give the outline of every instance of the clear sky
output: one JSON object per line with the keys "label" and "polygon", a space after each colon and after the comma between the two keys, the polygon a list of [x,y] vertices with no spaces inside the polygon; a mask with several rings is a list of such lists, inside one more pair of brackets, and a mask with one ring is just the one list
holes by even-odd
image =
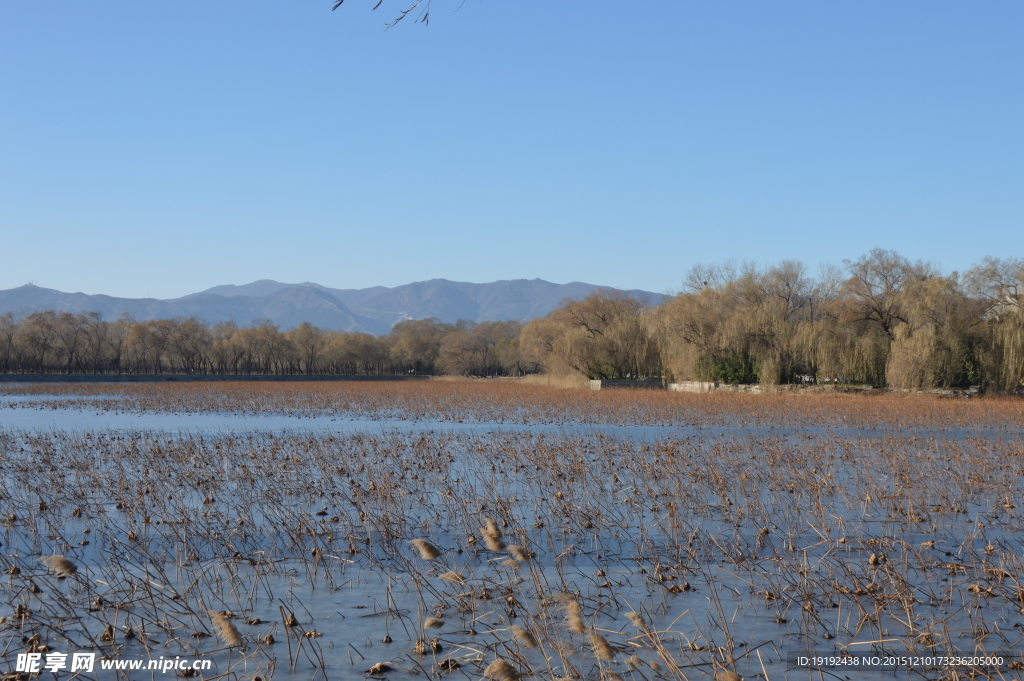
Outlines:
{"label": "clear sky", "polygon": [[811,265],[857,257],[877,245],[961,271],[986,255],[1024,255],[1024,2],[735,2],[556,0],[434,0],[429,27],[407,22],[383,32],[405,0],[388,0],[374,13],[371,0],[349,0],[334,13],[329,0],[39,2],[0,2],[0,290],[24,284],[133,297],[174,297],[216,285],[266,278],[339,287],[388,286],[437,277],[474,282],[536,277],[662,291],[678,287],[685,269],[698,262],[799,259]]}

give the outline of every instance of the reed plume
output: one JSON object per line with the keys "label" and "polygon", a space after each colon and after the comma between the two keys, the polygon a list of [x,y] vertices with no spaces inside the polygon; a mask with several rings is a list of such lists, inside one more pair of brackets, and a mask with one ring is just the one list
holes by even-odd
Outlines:
{"label": "reed plume", "polygon": [[56,555],[52,556],[47,556],[40,559],[47,567],[59,577],[67,577],[77,572],[77,567],[73,562],[63,555]]}
{"label": "reed plume", "polygon": [[639,613],[635,612],[630,612],[625,615],[636,628],[643,631],[647,629],[647,624],[644,619]]}
{"label": "reed plume", "polygon": [[503,534],[500,528],[494,520],[490,518],[485,518],[485,527],[481,528],[481,533],[483,534],[492,536],[499,539],[503,536]]}
{"label": "reed plume", "polygon": [[575,600],[570,598],[566,602],[565,606],[568,622],[568,628],[572,633],[582,634],[586,632],[586,627],[582,618],[581,609],[579,603]]}
{"label": "reed plume", "polygon": [[421,557],[425,560],[433,560],[441,556],[441,552],[437,546],[426,540],[422,539],[414,539],[409,542],[418,550]]}
{"label": "reed plume", "polygon": [[466,582],[465,578],[461,575],[453,571],[449,571],[439,575],[440,579],[456,584],[465,584]]}
{"label": "reed plume", "polygon": [[519,625],[514,625],[510,628],[516,639],[526,647],[529,648],[536,648],[539,644],[537,638],[527,629]]}
{"label": "reed plume", "polygon": [[243,641],[242,637],[239,631],[225,614],[217,611],[209,610],[208,614],[214,626],[218,638],[225,644],[229,646],[233,646],[242,645]]}
{"label": "reed plume", "polygon": [[520,546],[516,545],[510,545],[506,548],[512,557],[521,562],[528,562],[533,555]]}
{"label": "reed plume", "polygon": [[480,528],[480,532],[484,539],[487,549],[491,551],[503,551],[507,546],[501,540],[503,535],[501,530],[493,519],[489,518],[485,518],[485,526]]}
{"label": "reed plume", "polygon": [[497,658],[490,663],[483,673],[484,677],[498,681],[518,681],[521,677],[520,673],[508,662],[501,658]]}
{"label": "reed plume", "polygon": [[484,533],[485,544],[488,550],[497,552],[505,549],[506,545],[500,539]]}
{"label": "reed plume", "polygon": [[592,632],[589,637],[590,643],[596,658],[599,660],[611,661],[614,657],[615,651],[604,637],[599,634]]}

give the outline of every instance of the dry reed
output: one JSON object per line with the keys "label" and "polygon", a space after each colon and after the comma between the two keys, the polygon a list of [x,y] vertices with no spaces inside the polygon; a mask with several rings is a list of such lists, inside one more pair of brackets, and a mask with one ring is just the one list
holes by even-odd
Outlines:
{"label": "dry reed", "polygon": [[420,556],[425,560],[433,560],[441,556],[441,552],[435,544],[423,539],[414,539],[409,542],[418,550]]}
{"label": "dry reed", "polygon": [[464,577],[458,573],[452,571],[448,571],[439,575],[439,578],[445,581],[455,584],[461,585],[467,583]]}
{"label": "dry reed", "polygon": [[75,574],[79,568],[69,559],[62,555],[45,556],[39,560],[60,578],[66,577]]}
{"label": "dry reed", "polygon": [[521,677],[520,673],[508,662],[501,658],[497,658],[485,668],[483,675],[484,677],[498,681],[518,681]]}
{"label": "dry reed", "polygon": [[567,618],[567,625],[569,630],[574,633],[581,634],[586,633],[586,627],[583,620],[580,605],[576,600],[570,597],[565,602],[565,607]]}
{"label": "dry reed", "polygon": [[510,555],[516,560],[520,562],[527,562],[531,559],[532,555],[520,546],[516,545],[508,545],[507,549]]}
{"label": "dry reed", "polygon": [[538,640],[535,635],[525,628],[519,625],[512,625],[510,628],[515,638],[527,648],[536,648],[539,644]]}
{"label": "dry reed", "polygon": [[[1021,515],[1024,456],[1012,406],[1002,402],[852,397],[708,396],[708,401],[666,395],[571,395],[556,405],[540,393],[494,390],[481,404],[466,406],[486,389],[284,388],[283,404],[310,416],[348,399],[362,413],[393,413],[395,396],[408,417],[432,413],[465,420],[512,412],[523,421],[678,423],[707,417],[706,426],[731,423],[731,430],[647,430],[641,439],[618,433],[506,428],[487,432],[430,430],[194,433],[34,431],[0,430],[4,493],[0,500],[7,614],[26,647],[56,646],[46,633],[64,629],[83,640],[160,640],[215,656],[226,672],[252,678],[235,651],[177,633],[184,617],[203,619],[200,603],[231,603],[253,628],[275,620],[280,643],[265,629],[245,633],[261,645],[246,662],[271,679],[273,658],[321,669],[321,646],[358,635],[388,641],[400,626],[414,638],[432,618],[472,634],[451,648],[464,673],[479,677],[494,650],[539,679],[598,677],[573,661],[584,634],[602,668],[616,653],[608,632],[637,629],[625,645],[657,654],[654,679],[677,681],[718,662],[747,675],[785,676],[782,664],[727,656],[730,635],[750,646],[781,643],[783,635],[840,644],[890,635],[922,647],[959,645],[945,632],[961,626],[965,642],[999,645],[998,623],[1014,619],[1024,603],[1024,569],[1015,546]],[[161,388],[95,399],[130,408],[128,397],[142,396],[144,410],[210,408],[218,395],[252,413],[280,410],[263,387]],[[57,588],[37,563],[18,556],[39,555],[40,546],[61,546],[91,578]],[[405,540],[429,529],[440,545],[453,546],[435,571],[414,559]],[[332,594],[350,583],[370,619],[335,619]],[[482,552],[487,538],[512,542],[506,559]],[[569,591],[555,598],[565,618],[552,614],[549,582]],[[717,610],[707,605],[728,591],[737,604]],[[438,652],[442,641],[419,639],[417,652]],[[480,524],[477,546],[463,539]],[[669,629],[680,648],[658,638]],[[59,576],[52,556],[40,561]],[[437,615],[417,622],[409,612]],[[674,618],[690,609],[693,623]],[[640,668],[639,655],[623,668]],[[211,614],[219,640],[228,642]]]}
{"label": "dry reed", "polygon": [[626,618],[638,629],[642,631],[647,630],[647,624],[642,616],[638,613],[634,611],[635,612],[629,612],[625,614]]}
{"label": "dry reed", "polygon": [[232,646],[238,646],[243,644],[242,635],[228,617],[222,612],[210,610],[207,612],[214,626],[217,636],[225,645]]}
{"label": "dry reed", "polygon": [[589,641],[595,656],[599,660],[609,661],[613,659],[615,655],[615,651],[605,638],[601,635],[592,631],[589,635]]}

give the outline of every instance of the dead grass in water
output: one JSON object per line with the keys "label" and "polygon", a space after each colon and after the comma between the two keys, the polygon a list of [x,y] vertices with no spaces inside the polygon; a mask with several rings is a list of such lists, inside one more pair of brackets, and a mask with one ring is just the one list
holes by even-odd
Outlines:
{"label": "dead grass in water", "polygon": [[[1016,623],[1024,606],[1024,489],[1024,450],[1018,429],[1020,402],[1005,400],[952,401],[889,396],[685,395],[640,392],[576,393],[533,386],[440,382],[436,384],[262,384],[121,386],[109,405],[164,411],[238,410],[244,413],[325,413],[341,404],[361,414],[538,422],[645,424],[651,413],[668,422],[756,424],[758,429],[649,431],[643,437],[582,430],[522,429],[320,432],[0,431],[0,575],[0,642],[8,654],[91,645],[117,655],[171,654],[212,656],[221,674],[270,679],[360,678],[366,668],[432,678],[460,669],[471,677],[659,681],[765,676],[787,678],[780,651],[805,644],[817,650],[882,641],[921,653],[971,649],[1014,650],[1024,639]],[[821,430],[822,423],[851,426],[854,432]]]}
{"label": "dead grass in water", "polygon": [[[507,381],[259,382],[18,385],[0,386],[0,394],[85,397],[89,407],[114,411],[137,411],[185,413],[220,412],[243,414],[280,414],[305,417],[343,414],[355,417],[510,423],[585,423],[627,425],[806,425],[871,427],[879,425],[922,428],[1024,427],[1024,400],[1013,397],[976,397],[969,399],[953,399],[930,395],[794,393],[747,394],[725,392],[701,395],[653,390],[572,390]],[[45,410],[81,406],[80,399],[56,400],[30,403]]]}

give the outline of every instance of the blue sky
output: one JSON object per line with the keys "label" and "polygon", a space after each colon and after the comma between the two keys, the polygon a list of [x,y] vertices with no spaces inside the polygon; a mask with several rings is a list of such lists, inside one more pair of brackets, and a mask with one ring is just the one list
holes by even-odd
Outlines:
{"label": "blue sky", "polygon": [[429,27],[406,22],[385,33],[382,25],[404,7],[399,1],[349,0],[334,13],[330,1],[179,2],[6,2],[0,9],[0,290],[31,282],[51,288],[135,297],[174,297],[215,285],[267,278],[340,287],[388,286],[437,277],[475,282],[536,277],[661,291],[677,288],[686,269],[698,262],[799,259],[811,265],[856,257],[879,245],[959,271],[987,255],[1024,255],[1024,4],[1018,2],[611,2],[607,0],[434,0]]}

